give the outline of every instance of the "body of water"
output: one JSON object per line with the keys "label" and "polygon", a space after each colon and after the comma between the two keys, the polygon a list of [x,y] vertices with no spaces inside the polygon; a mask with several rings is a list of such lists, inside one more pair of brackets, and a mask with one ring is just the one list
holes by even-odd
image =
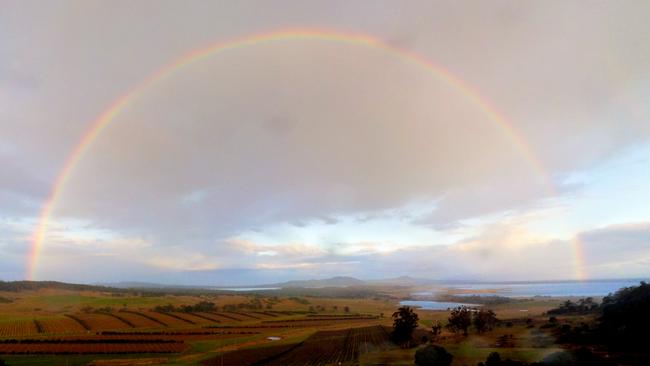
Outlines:
{"label": "body of water", "polygon": [[488,296],[495,295],[509,297],[522,297],[545,296],[559,297],[572,296],[580,297],[595,296],[605,296],[618,290],[623,287],[635,286],[639,284],[639,280],[604,280],[602,281],[551,282],[519,283],[472,283],[452,285],[446,286],[451,289],[463,290],[471,293],[464,294],[467,296],[477,295]]}
{"label": "body of water", "polygon": [[[499,296],[516,298],[542,296],[553,297],[601,297],[615,292],[621,288],[638,285],[641,280],[604,280],[600,281],[574,281],[552,282],[510,283],[473,283],[451,284],[445,285],[436,290],[416,292],[411,295],[418,297],[434,297],[438,294],[448,294],[450,290],[463,290],[462,294],[455,294],[455,296]],[[419,300],[400,301],[400,305],[412,306],[427,310],[445,310],[459,306],[479,306],[481,305],[453,302]]]}

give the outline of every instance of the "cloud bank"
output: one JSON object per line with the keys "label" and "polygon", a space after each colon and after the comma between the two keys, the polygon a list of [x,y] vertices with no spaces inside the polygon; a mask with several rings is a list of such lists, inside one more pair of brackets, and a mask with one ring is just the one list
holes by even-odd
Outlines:
{"label": "cloud bank", "polygon": [[[0,223],[4,229],[0,239],[2,278],[21,278],[38,213],[65,159],[88,127],[113,101],[162,65],[200,47],[234,37],[288,27],[320,28],[367,33],[430,59],[469,84],[506,117],[537,161],[533,162],[478,105],[432,73],[412,65],[397,55],[376,49],[319,40],[293,40],[236,49],[196,62],[147,90],[112,121],[75,168],[56,207],[47,236],[39,277],[91,281],[111,277],[110,267],[121,266],[124,279],[145,278],[208,283],[240,273],[240,283],[261,279],[346,274],[373,277],[378,273],[445,278],[572,278],[577,273],[571,241],[577,237],[584,243],[585,270],[592,277],[640,276],[647,272],[647,223],[650,213],[644,203],[650,180],[643,169],[650,135],[648,106],[650,67],[646,3],[603,4],[585,9],[581,3],[501,2],[486,4],[413,2],[406,6],[393,3],[332,3],[325,7],[303,3],[247,4],[159,3],[144,1],[128,6],[70,1],[59,6],[21,2],[3,4],[0,60]],[[603,184],[616,178],[631,187]]]}

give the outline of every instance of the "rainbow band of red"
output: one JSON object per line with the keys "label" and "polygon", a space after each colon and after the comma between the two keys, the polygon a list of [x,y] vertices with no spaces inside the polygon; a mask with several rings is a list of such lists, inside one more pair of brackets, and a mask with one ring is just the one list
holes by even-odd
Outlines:
{"label": "rainbow band of red", "polygon": [[[474,89],[464,81],[458,78],[442,67],[411,51],[397,47],[369,35],[325,30],[288,29],[259,34],[223,41],[189,53],[177,60],[163,67],[138,84],[134,86],[121,96],[93,122],[91,126],[84,134],[77,145],[67,158],[52,187],[49,197],[41,209],[38,223],[33,235],[32,244],[28,265],[27,278],[32,280],[35,276],[46,232],[52,213],[63,190],[76,165],[101,133],[117,115],[134,102],[149,89],[184,68],[216,54],[230,50],[275,42],[282,42],[294,40],[309,40],[350,44],[382,50],[398,57],[409,63],[426,70],[450,86],[480,108],[494,125],[499,128],[522,154],[536,172],[544,181],[548,192],[555,195],[555,189],[545,170],[522,136],[505,117]],[[575,244],[575,252],[580,254],[579,244]],[[577,258],[575,263],[580,263],[581,258]],[[578,268],[578,277],[582,276]]]}

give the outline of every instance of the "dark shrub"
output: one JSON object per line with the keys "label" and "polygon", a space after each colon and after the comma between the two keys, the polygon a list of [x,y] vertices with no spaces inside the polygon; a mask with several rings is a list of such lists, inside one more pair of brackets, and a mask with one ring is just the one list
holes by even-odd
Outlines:
{"label": "dark shrub", "polygon": [[451,365],[453,357],[451,354],[447,352],[445,348],[439,346],[429,345],[419,349],[415,354],[415,364],[418,366],[447,366]]}

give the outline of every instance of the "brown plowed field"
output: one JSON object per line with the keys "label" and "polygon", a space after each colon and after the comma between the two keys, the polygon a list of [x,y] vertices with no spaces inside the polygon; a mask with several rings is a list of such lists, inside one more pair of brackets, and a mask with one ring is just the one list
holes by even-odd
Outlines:
{"label": "brown plowed field", "polygon": [[358,359],[359,355],[375,349],[382,349],[389,346],[389,335],[387,330],[381,326],[360,327],[333,331],[321,331],[317,332],[301,343],[251,349],[247,349],[230,352],[205,361],[204,365],[214,365],[235,366],[255,365],[276,366],[309,365],[318,366],[352,362]]}

